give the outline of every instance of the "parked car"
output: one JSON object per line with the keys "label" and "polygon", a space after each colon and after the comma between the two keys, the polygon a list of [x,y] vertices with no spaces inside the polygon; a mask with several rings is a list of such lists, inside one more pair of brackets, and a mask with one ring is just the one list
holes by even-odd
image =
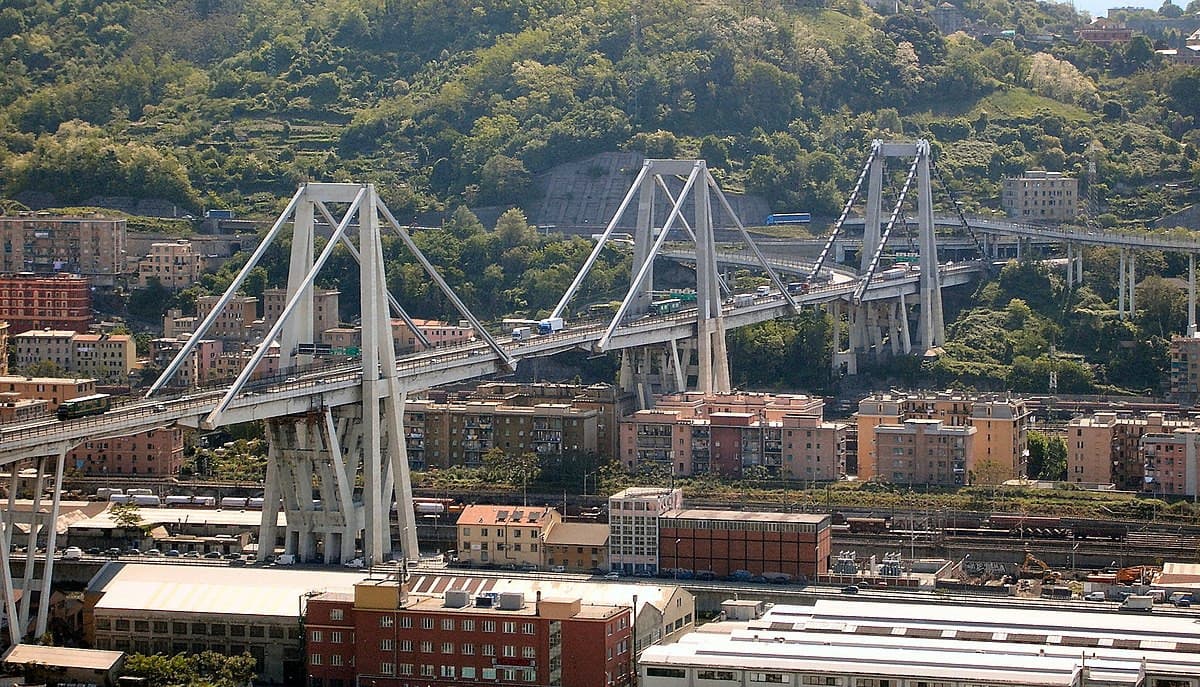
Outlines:
{"label": "parked car", "polygon": [[549,568],[550,572],[561,573],[566,571],[565,566],[561,565],[554,565]]}
{"label": "parked car", "polygon": [[855,585],[849,585],[841,589],[841,594],[857,594],[859,591],[859,587]]}
{"label": "parked car", "polygon": [[219,552],[215,551],[209,551],[203,555],[203,558],[208,559],[219,559],[223,556]]}
{"label": "parked car", "polygon": [[182,557],[187,558],[200,558],[200,553],[197,551],[188,551],[183,554]]}
{"label": "parked car", "polygon": [[177,549],[172,549],[167,551],[164,555],[167,557],[177,558],[181,556],[181,554]]}
{"label": "parked car", "polygon": [[157,549],[150,549],[145,552],[144,555],[150,557],[162,557],[163,553]]}
{"label": "parked car", "polygon": [[1094,591],[1086,594],[1083,598],[1087,601],[1098,602],[1102,602],[1106,600],[1106,594],[1102,591]]}
{"label": "parked car", "polygon": [[65,560],[77,560],[81,558],[84,552],[78,547],[72,546],[64,549],[62,553],[62,558]]}
{"label": "parked car", "polygon": [[604,579],[613,580],[620,579],[621,575],[620,572],[614,570],[609,572],[604,575]]}

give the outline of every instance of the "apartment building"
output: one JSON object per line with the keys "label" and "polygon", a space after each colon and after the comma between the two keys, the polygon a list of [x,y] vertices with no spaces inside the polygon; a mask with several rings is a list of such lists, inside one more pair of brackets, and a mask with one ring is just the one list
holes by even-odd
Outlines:
{"label": "apartment building", "polygon": [[44,362],[51,362],[66,371],[102,381],[117,383],[128,381],[128,375],[136,366],[136,346],[132,336],[127,334],[82,334],[68,330],[53,330],[48,329],[27,331],[13,337],[15,346],[14,363],[19,370]]}
{"label": "apartment building", "polygon": [[1200,493],[1200,426],[1178,427],[1169,432],[1152,432],[1142,435],[1141,449],[1144,460],[1143,490],[1160,497],[1179,496],[1195,499]]}
{"label": "apartment building", "polygon": [[543,545],[545,566],[549,569],[576,572],[587,572],[609,569],[608,554],[609,525],[600,523],[559,522],[545,534]]}
{"label": "apartment building", "polygon": [[0,256],[0,272],[69,273],[81,275],[93,286],[114,286],[118,276],[125,273],[127,223],[125,219],[110,219],[98,217],[56,217],[41,213],[32,213],[11,217],[0,217],[0,242],[3,246]]}
{"label": "apartment building", "polygon": [[631,487],[609,496],[609,564],[611,569],[630,574],[641,571],[657,572],[659,564],[659,518],[666,512],[682,509],[683,503],[682,490],[653,487]]}
{"label": "apartment building", "polygon": [[1110,47],[1128,42],[1133,37],[1133,30],[1122,23],[1111,20],[1105,17],[1097,17],[1090,24],[1077,30],[1077,35],[1081,41],[1104,47]]}
{"label": "apartment building", "polygon": [[1076,219],[1079,207],[1078,190],[1078,179],[1065,176],[1060,172],[1052,172],[1037,170],[1031,170],[1018,177],[1008,177],[1003,180],[1001,206],[1011,218],[1034,221],[1046,220],[1069,221]]}
{"label": "apartment building", "polygon": [[[220,378],[218,372],[218,358],[223,352],[222,342],[214,339],[204,339],[199,341],[179,367],[170,384],[174,387],[192,388],[209,381]],[[178,338],[162,337],[151,341],[151,357],[155,368],[165,369],[182,349],[190,337],[186,336]]]}
{"label": "apartment building", "polygon": [[593,410],[597,411],[597,451],[601,458],[611,459],[619,454],[619,420],[636,409],[636,397],[631,393],[621,391],[617,386],[610,384],[594,384],[586,386],[570,384],[503,382],[484,382],[462,396],[462,400],[498,401],[507,406],[533,406],[544,403],[557,404],[567,404],[579,410]]}
{"label": "apartment building", "polygon": [[[254,329],[257,316],[258,299],[251,296],[235,296],[223,308],[204,336],[216,339],[235,341],[247,341],[255,334]],[[217,305],[222,296],[218,295],[207,295],[197,298],[197,309],[196,322],[203,322]]]}
{"label": "apartment building", "polygon": [[532,452],[542,456],[560,456],[566,453],[595,453],[597,448],[599,412],[592,410],[577,409],[568,404],[548,403],[525,407],[507,406],[495,401],[479,401],[439,403],[426,400],[408,401],[405,408],[405,432],[409,461],[413,469],[459,465],[476,467],[482,465],[484,455],[496,447],[511,456]]}
{"label": "apartment building", "polygon": [[1200,334],[1191,336],[1174,336],[1169,345],[1170,357],[1169,382],[1171,399],[1179,404],[1192,405],[1200,401]]}
{"label": "apartment building", "polygon": [[972,458],[975,454],[973,446],[977,431],[975,427],[958,425],[946,426],[940,419],[908,418],[901,424],[882,424],[875,427],[874,432],[877,455],[876,478],[893,484],[908,485],[964,486],[970,484],[995,484],[1007,479],[1007,475],[981,473],[980,470],[995,469],[975,463]]}
{"label": "apartment building", "polygon": [[547,535],[562,521],[561,514],[553,508],[541,507],[471,505],[464,508],[457,521],[458,556],[460,561],[468,561],[473,565],[512,566],[520,568],[541,568],[546,565],[545,542]]}
{"label": "apartment building", "polygon": [[[1143,416],[1119,415],[1114,412],[1100,412],[1093,415],[1075,418],[1069,422],[1066,433],[1068,482],[1084,485],[1101,485],[1112,484],[1122,490],[1143,491],[1147,486],[1146,456],[1142,448],[1143,436],[1172,434],[1178,430],[1188,430],[1195,426],[1192,421],[1168,419],[1161,413],[1148,413]],[[1160,457],[1166,458],[1165,445]]]}
{"label": "apartment building", "polygon": [[[431,346],[436,347],[466,343],[475,339],[475,333],[468,321],[461,321],[456,325],[443,321],[412,318],[414,326],[429,342]],[[393,319],[391,322],[393,339],[396,346],[396,351],[401,354],[419,351],[425,348],[405,321],[401,319]]]}
{"label": "apartment building", "polygon": [[178,474],[183,462],[184,440],[183,428],[175,427],[153,430],[130,436],[86,441],[70,450],[67,455],[67,464],[86,476],[172,476]]}
{"label": "apartment building", "polygon": [[81,375],[112,383],[126,383],[129,379],[129,375],[137,366],[136,344],[131,334],[79,334],[72,338],[72,350],[73,360],[71,369]]}
{"label": "apartment building", "polygon": [[23,332],[12,337],[14,348],[12,362],[17,370],[22,370],[39,363],[50,362],[65,370],[73,370],[73,338],[79,333],[73,330],[42,329]]}
{"label": "apartment building", "polygon": [[831,544],[831,517],[827,515],[693,509],[673,509],[658,517],[658,562],[654,569],[680,569],[699,573],[708,572],[723,578],[740,571],[755,576],[786,576],[790,579],[816,579],[817,575],[826,574]]}
{"label": "apartment building", "polygon": [[767,421],[753,413],[711,412],[703,418],[686,418],[685,411],[655,409],[636,412],[622,419],[620,426],[621,460],[629,470],[645,464],[658,464],[677,476],[686,476],[712,473],[728,477],[741,477],[747,468],[758,466],[774,477],[799,480],[834,480],[845,474],[846,440],[848,425],[823,421],[819,416],[785,415],[775,421]]}
{"label": "apartment building", "polygon": [[47,401],[40,399],[32,399],[22,398],[17,392],[5,391],[0,393],[0,423],[21,422],[42,418],[49,414]]}
{"label": "apartment building", "polygon": [[1027,433],[1032,417],[1023,399],[1001,394],[971,394],[953,391],[909,394],[899,392],[876,393],[861,400],[856,414],[858,474],[859,480],[891,479],[878,468],[879,453],[876,444],[876,427],[880,425],[902,426],[907,419],[939,419],[945,427],[968,426],[976,429],[966,461],[969,469],[1000,481],[1025,477],[1026,465]]}
{"label": "apartment building", "polygon": [[60,403],[70,399],[96,394],[95,379],[53,378],[14,376],[0,376],[0,392],[16,393],[22,399],[39,399],[47,402],[46,412],[55,413]]}
{"label": "apartment building", "polygon": [[157,242],[152,244],[148,254],[138,261],[138,285],[144,288],[155,282],[168,289],[174,291],[196,284],[201,274],[205,258],[188,239],[181,239],[171,242]]}
{"label": "apartment building", "polygon": [[521,592],[471,594],[465,589],[448,589],[435,596],[410,595],[403,583],[390,580],[366,580],[356,585],[353,594],[337,593],[318,594],[308,600],[305,617],[308,683],[317,687],[369,685],[383,687],[485,684],[576,687],[618,687],[631,684],[634,661],[631,606],[584,603],[585,597],[557,598],[538,596],[529,599]]}
{"label": "apartment building", "polygon": [[[340,292],[334,289],[313,289],[313,330],[311,342],[321,341],[320,335],[328,329],[337,327],[339,320],[339,298]],[[278,320],[287,304],[287,290],[283,288],[267,288],[263,294],[263,311],[262,320],[264,328],[269,328]]]}
{"label": "apartment building", "polygon": [[90,286],[87,279],[73,274],[41,275],[25,274],[0,274],[0,318],[8,322],[10,326],[10,334],[14,335],[31,330],[47,328],[80,332],[87,332],[92,319]]}

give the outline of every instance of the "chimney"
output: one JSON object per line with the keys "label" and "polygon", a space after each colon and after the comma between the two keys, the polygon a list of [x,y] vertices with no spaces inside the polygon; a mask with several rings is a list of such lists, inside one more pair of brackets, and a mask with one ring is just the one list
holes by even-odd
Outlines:
{"label": "chimney", "polygon": [[535,597],[535,616],[540,616],[540,612],[542,592],[537,589]]}

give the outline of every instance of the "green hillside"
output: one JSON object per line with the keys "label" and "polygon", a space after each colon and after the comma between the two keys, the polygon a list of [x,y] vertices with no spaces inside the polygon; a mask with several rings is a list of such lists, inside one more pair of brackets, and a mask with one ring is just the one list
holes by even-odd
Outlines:
{"label": "green hillside", "polygon": [[[1064,4],[962,0],[964,17],[998,37],[985,44],[961,33],[943,37],[920,9],[884,17],[859,2],[624,0],[389,0],[377,2],[270,0],[10,0],[0,12],[0,163],[7,197],[52,192],[58,204],[78,203],[95,194],[162,198],[192,208],[219,206],[268,215],[301,180],[370,180],[382,185],[387,202],[401,214],[467,204],[519,204],[529,200],[531,176],[556,164],[606,150],[629,147],[652,155],[703,156],[732,183],[768,197],[777,207],[833,214],[839,207],[871,137],[928,136],[938,143],[943,170],[976,207],[994,207],[1000,177],[1032,166],[1080,173],[1097,156],[1097,187],[1115,221],[1142,219],[1184,203],[1196,174],[1200,72],[1162,64],[1146,38],[1109,50],[1063,41],[1042,47],[1030,39],[1043,33],[1069,36],[1084,20]],[[1127,185],[1182,183],[1185,195],[1147,202]]]}

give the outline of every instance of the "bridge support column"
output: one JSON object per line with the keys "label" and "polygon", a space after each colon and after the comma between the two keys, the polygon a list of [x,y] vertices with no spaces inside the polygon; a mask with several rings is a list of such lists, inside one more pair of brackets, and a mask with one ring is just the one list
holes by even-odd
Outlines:
{"label": "bridge support column", "polygon": [[918,143],[918,161],[917,210],[920,241],[919,248],[919,258],[921,267],[920,282],[922,343],[927,351],[945,344],[945,334],[935,226],[933,216],[933,206],[930,173],[930,144],[923,140]]}
{"label": "bridge support column", "polygon": [[1195,336],[1197,331],[1196,318],[1196,286],[1195,253],[1189,253],[1189,269],[1188,273],[1189,277],[1188,290],[1188,315],[1187,336],[1191,337]]}
{"label": "bridge support column", "polygon": [[1127,252],[1122,247],[1119,251],[1118,309],[1118,315],[1121,320],[1126,318],[1127,267]]}
{"label": "bridge support column", "polygon": [[908,311],[905,294],[902,291],[899,296],[898,305],[900,324],[901,349],[904,354],[911,354],[912,350],[909,326]]}
{"label": "bridge support column", "polygon": [[[331,409],[301,417],[293,416],[268,421],[268,477],[261,520],[258,558],[262,560],[273,551],[280,508],[286,515],[284,550],[302,562],[316,561],[318,545],[325,563],[346,562],[355,557],[358,540],[364,528],[364,507],[361,501],[355,503],[353,476],[363,468],[361,421],[352,405],[339,410],[337,417]],[[320,509],[314,502],[314,490],[320,501]]]}

